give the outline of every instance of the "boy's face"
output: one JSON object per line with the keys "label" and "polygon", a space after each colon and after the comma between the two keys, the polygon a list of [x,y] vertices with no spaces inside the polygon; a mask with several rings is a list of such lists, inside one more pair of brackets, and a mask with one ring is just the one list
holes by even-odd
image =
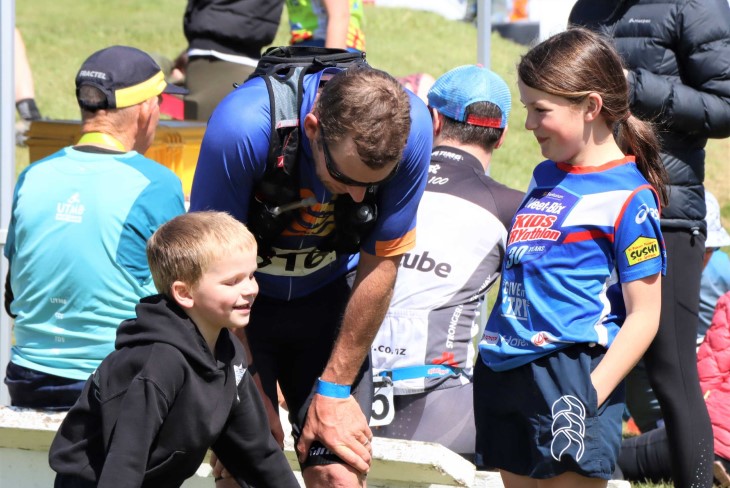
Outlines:
{"label": "boy's face", "polygon": [[218,331],[223,328],[241,328],[248,325],[253,301],[258,292],[258,285],[254,277],[254,273],[257,267],[255,252],[236,252],[215,260],[202,275],[199,281],[190,291],[192,305],[187,311],[204,334],[203,329],[210,332]]}

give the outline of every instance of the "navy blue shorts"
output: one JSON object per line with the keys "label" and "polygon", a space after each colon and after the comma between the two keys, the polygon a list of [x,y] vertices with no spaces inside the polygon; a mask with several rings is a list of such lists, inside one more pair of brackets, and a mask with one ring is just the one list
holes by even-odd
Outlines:
{"label": "navy blue shorts", "polygon": [[622,383],[601,406],[597,408],[597,394],[590,380],[590,374],[605,355],[605,347],[580,344],[557,351],[521,367],[501,372],[494,372],[478,360],[476,365],[474,379],[474,409],[476,429],[476,448],[477,460],[486,466],[537,479],[548,479],[570,471],[588,477],[610,479],[614,470],[621,442],[622,416],[624,409],[624,389]]}
{"label": "navy blue shorts", "polygon": [[[263,388],[273,405],[278,405],[276,385],[277,381],[286,400],[295,441],[297,441],[305,420],[314,392],[317,378],[321,375],[330,357],[350,294],[351,288],[345,276],[304,297],[286,301],[258,295],[246,333]],[[361,406],[365,415],[369,418],[373,395],[372,374],[368,357],[363,364],[353,385],[353,395]],[[325,464],[344,463],[319,442],[315,441],[310,448],[308,457],[302,467]]]}

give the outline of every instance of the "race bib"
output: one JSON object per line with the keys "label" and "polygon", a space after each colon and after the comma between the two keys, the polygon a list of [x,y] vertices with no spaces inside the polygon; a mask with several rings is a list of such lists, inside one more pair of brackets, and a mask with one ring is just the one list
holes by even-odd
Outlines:
{"label": "race bib", "polygon": [[299,250],[286,250],[277,248],[273,248],[275,255],[266,259],[258,257],[258,271],[267,274],[276,276],[297,277],[309,275],[322,269],[334,262],[337,258],[336,252],[332,251],[321,251],[316,248],[306,248]]}
{"label": "race bib", "polygon": [[395,412],[393,397],[393,383],[390,378],[378,375],[373,378],[374,393],[371,414],[371,418],[369,424],[371,427],[388,425],[393,421]]}

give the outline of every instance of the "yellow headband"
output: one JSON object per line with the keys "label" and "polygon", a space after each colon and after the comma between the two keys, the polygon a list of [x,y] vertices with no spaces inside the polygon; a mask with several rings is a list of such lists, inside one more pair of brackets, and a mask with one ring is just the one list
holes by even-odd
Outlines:
{"label": "yellow headband", "polygon": [[136,85],[117,90],[115,92],[116,108],[122,108],[132,106],[142,102],[150,98],[160,95],[165,89],[167,85],[162,71],[159,72],[147,80]]}

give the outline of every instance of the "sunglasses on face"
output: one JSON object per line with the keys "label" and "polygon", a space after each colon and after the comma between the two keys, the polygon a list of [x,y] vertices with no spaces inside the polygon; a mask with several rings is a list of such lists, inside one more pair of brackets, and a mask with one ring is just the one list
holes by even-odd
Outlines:
{"label": "sunglasses on face", "polygon": [[397,172],[400,163],[397,163],[392,172],[382,180],[373,182],[362,182],[354,180],[343,174],[336,168],[332,157],[325,140],[324,129],[320,124],[320,129],[321,135],[320,140],[323,150],[325,165],[329,174],[334,180],[347,186],[362,187],[369,187],[383,184],[392,179]]}

